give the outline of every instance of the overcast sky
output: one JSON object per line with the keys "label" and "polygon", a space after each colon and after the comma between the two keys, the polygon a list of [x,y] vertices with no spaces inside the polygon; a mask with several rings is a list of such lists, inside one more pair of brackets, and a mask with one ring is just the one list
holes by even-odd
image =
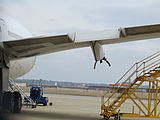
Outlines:
{"label": "overcast sky", "polygon": [[[83,32],[87,31],[98,30],[103,30],[109,28],[115,28],[131,26],[154,24],[160,23],[160,0],[0,0],[0,10],[4,12],[15,19],[29,30],[34,36],[45,35],[53,35],[61,33]],[[94,59],[92,52],[90,48],[84,48],[54,53],[37,57],[36,64],[32,70],[22,78],[29,78],[40,79],[53,80],[66,81],[81,82],[104,83],[112,83],[116,81],[132,64],[153,53],[159,51],[160,39],[155,39],[153,40],[141,41],[135,42],[125,43],[110,45],[105,45],[104,48],[106,55],[113,66],[110,68],[105,64],[98,64],[96,70],[93,69]]]}

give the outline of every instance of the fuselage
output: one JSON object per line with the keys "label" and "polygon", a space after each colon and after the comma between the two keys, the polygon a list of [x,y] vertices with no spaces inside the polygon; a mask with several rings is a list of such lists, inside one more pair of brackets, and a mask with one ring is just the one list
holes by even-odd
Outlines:
{"label": "fuselage", "polygon": [[[13,19],[8,16],[5,15],[0,13],[0,42],[7,41],[16,40],[25,38],[32,37],[32,36],[23,26],[19,24]],[[13,79],[20,77],[29,72],[33,67],[35,63],[35,59],[36,59],[35,57],[31,57],[29,58],[14,60],[10,60],[10,64],[9,77]]]}

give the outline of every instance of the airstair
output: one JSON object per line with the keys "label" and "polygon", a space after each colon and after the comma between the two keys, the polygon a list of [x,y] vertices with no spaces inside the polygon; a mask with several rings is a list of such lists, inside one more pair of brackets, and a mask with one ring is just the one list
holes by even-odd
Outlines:
{"label": "airstair", "polygon": [[[160,87],[160,78],[159,80],[160,74],[160,51],[140,61],[135,63],[116,83],[114,84],[120,84],[115,90],[109,97],[106,97],[108,93],[104,94],[102,97],[101,110],[101,114],[104,118],[106,120],[113,116],[115,117],[115,120],[119,120],[120,116],[125,117],[137,117],[156,118],[160,118],[160,111],[158,111],[160,102],[160,99],[158,95]],[[133,103],[139,110],[139,113],[120,113],[120,111],[122,104],[125,104],[126,99],[130,99]],[[147,85],[147,96],[146,101],[147,99],[147,104],[142,101],[135,91],[143,85]],[[117,92],[123,88],[122,92],[118,94]],[[124,88],[123,84],[129,84]]]}
{"label": "airstair", "polygon": [[[20,93],[22,96],[23,100],[22,101],[22,105],[29,106],[31,108],[36,108],[36,103],[28,96],[27,95],[23,90],[24,89],[22,89],[15,83],[13,79],[9,79],[9,87],[10,87],[12,91],[16,91],[20,92]],[[25,103],[24,98],[27,99],[28,102],[26,102]]]}

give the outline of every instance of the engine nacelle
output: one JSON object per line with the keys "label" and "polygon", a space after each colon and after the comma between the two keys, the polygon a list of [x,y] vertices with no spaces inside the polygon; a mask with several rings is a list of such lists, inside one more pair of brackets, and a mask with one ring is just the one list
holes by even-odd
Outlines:
{"label": "engine nacelle", "polygon": [[91,44],[92,51],[95,59],[94,70],[96,67],[96,65],[99,60],[101,64],[103,61],[103,60],[107,63],[108,63],[109,66],[111,66],[111,65],[106,58],[105,55],[102,45],[97,41],[93,42]]}

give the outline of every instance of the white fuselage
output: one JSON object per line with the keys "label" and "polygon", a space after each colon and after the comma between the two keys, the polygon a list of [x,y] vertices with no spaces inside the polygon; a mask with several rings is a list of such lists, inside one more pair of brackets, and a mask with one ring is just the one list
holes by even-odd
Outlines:
{"label": "white fuselage", "polygon": [[[22,26],[16,22],[16,21],[5,15],[0,14],[0,42],[11,40],[16,40],[29,37],[32,37],[32,35]],[[9,77],[13,79],[17,78],[21,76],[22,76],[30,71],[33,67],[35,63],[35,57],[31,57],[29,58],[14,60],[10,61],[10,66]]]}

